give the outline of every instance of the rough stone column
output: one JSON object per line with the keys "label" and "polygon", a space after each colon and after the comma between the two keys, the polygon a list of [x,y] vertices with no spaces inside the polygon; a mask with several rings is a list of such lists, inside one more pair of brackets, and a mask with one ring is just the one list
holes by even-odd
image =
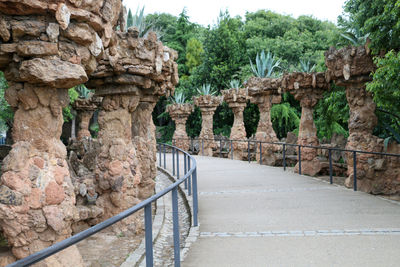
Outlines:
{"label": "rough stone column", "polygon": [[188,118],[193,111],[194,109],[193,105],[191,104],[185,103],[187,104],[175,104],[167,106],[167,111],[170,115],[170,116],[175,123],[175,131],[173,137],[175,141],[175,145],[185,151],[188,151],[190,146],[190,142],[188,136],[186,132],[186,122]]}
{"label": "rough stone column", "polygon": [[213,149],[217,149],[217,145],[214,141],[213,126],[213,116],[217,108],[222,102],[222,97],[207,95],[203,95],[201,96],[193,97],[195,105],[199,107],[201,111],[202,117],[202,127],[201,132],[199,137],[200,141],[200,152],[202,149],[202,143],[203,141],[204,148],[203,155],[213,157]]}
{"label": "rough stone column", "polygon": [[[369,50],[362,47],[350,47],[337,50],[332,48],[325,54],[328,70],[326,73],[327,80],[333,80],[337,85],[346,87],[346,96],[350,107],[349,130],[349,138],[345,149],[354,150],[359,150],[375,152],[384,152],[383,140],[377,137],[372,134],[374,128],[377,124],[377,118],[375,114],[376,105],[373,101],[371,93],[365,90],[365,83],[371,80],[370,74],[375,68],[372,58],[369,54]],[[398,159],[367,154],[357,154],[357,182],[359,190],[376,194],[398,195],[400,191],[400,187],[398,183],[400,175],[400,162]],[[352,188],[354,179],[353,172],[353,153],[347,153],[348,177],[345,185]],[[388,151],[394,152],[399,151],[399,144],[393,144],[388,147]]]}
{"label": "rough stone column", "polygon": [[[111,32],[118,18],[121,5],[121,0],[110,0],[95,10],[94,3],[89,3],[81,7],[81,1],[48,1],[38,0],[36,1],[1,1],[0,6],[0,68],[4,73],[10,85],[6,93],[6,99],[15,110],[13,133],[15,143],[9,155],[3,162],[3,174],[1,178],[0,225],[15,257],[22,258],[47,247],[70,236],[72,231],[71,224],[78,218],[75,206],[75,194],[66,160],[66,150],[60,139],[63,121],[62,110],[68,103],[69,99],[67,89],[88,81],[88,75],[96,68],[97,58],[109,42]],[[74,246],[42,262],[43,266],[82,266],[83,262],[79,253]]]}
{"label": "rough stone column", "polygon": [[[130,125],[125,124],[124,131],[131,131],[131,139],[133,139],[133,145],[136,151],[135,156],[138,162],[134,168],[136,173],[141,176],[140,180],[137,186],[136,198],[142,200],[150,196],[154,193],[154,180],[156,176],[156,148],[155,127],[152,118],[152,112],[160,96],[167,95],[174,91],[174,87],[179,81],[177,64],[173,61],[177,59],[177,54],[174,50],[164,47],[162,43],[158,41],[155,33],[151,32],[144,38],[139,38],[138,28],[130,27],[127,32],[117,32],[113,37],[110,43],[110,48],[105,51],[101,64],[97,70],[92,74],[90,83],[88,85],[89,88],[96,88],[96,95],[102,95],[113,94],[115,95],[136,92],[139,100],[136,109],[132,111],[130,116],[132,121]],[[113,99],[109,105],[113,106],[115,101]],[[113,130],[118,132],[118,127]],[[100,171],[105,171],[105,169],[100,169]]]}
{"label": "rough stone column", "polygon": [[[260,113],[260,118],[257,129],[256,136],[256,140],[268,142],[279,142],[272,125],[270,111],[273,104],[277,104],[281,102],[281,95],[280,91],[281,79],[251,77],[245,85],[251,98],[251,102],[258,105]],[[266,144],[262,144],[262,164],[275,166],[277,163],[277,157],[276,153],[282,148],[278,145]],[[257,154],[257,161],[260,161],[259,151]]]}
{"label": "rough stone column", "polygon": [[[244,89],[235,90],[237,89],[232,89],[228,90],[221,91],[224,97],[224,101],[228,103],[228,105],[232,110],[234,114],[234,122],[231,130],[230,139],[233,140],[246,140],[246,133],[243,118],[243,113],[245,108],[247,104],[247,100],[249,99],[247,95],[247,91]],[[233,152],[233,159],[240,160],[247,159],[247,148],[248,144],[245,142],[232,142],[233,151],[230,151],[229,158]]]}
{"label": "rough stone column", "polygon": [[[294,95],[295,99],[299,101],[302,108],[302,112],[298,140],[298,145],[319,146],[319,140],[317,136],[317,131],[313,117],[314,107],[322,97],[323,92],[329,88],[329,86],[325,79],[325,73],[291,73],[284,76],[282,80],[282,88]],[[321,169],[321,164],[317,157],[317,149],[309,148],[301,148],[301,158],[302,174],[306,174],[314,177]],[[299,163],[297,163],[294,170],[295,172],[299,172]]]}
{"label": "rough stone column", "polygon": [[88,99],[77,99],[74,103],[74,108],[77,112],[78,114],[77,115],[79,124],[77,136],[77,139],[80,140],[83,138],[91,138],[91,134],[89,130],[90,122],[94,112],[95,112],[100,105],[102,101],[102,99],[97,97],[92,97]]}
{"label": "rough stone column", "polygon": [[155,183],[154,180],[157,172],[156,159],[157,154],[156,139],[155,132],[156,134],[156,128],[153,121],[152,113],[159,97],[151,96],[141,98],[141,101],[136,111],[132,115],[132,131],[134,142],[138,151],[141,151],[138,155],[138,159],[140,163],[140,168],[142,175],[142,179],[139,185],[140,189],[139,194],[139,199],[145,199],[154,194]]}
{"label": "rough stone column", "polygon": [[[87,192],[90,196],[97,195],[96,205],[103,210],[102,216],[94,219],[97,223],[118,214],[123,211],[139,203],[138,194],[138,185],[141,181],[141,175],[138,165],[137,153],[134,145],[132,141],[132,135],[131,131],[132,123],[131,117],[133,112],[139,104],[139,97],[138,92],[134,90],[122,93],[128,86],[113,86],[107,95],[105,90],[99,90],[100,94],[103,98],[98,120],[100,129],[98,139],[101,145],[101,151],[97,158],[97,167],[95,173],[95,183],[92,187],[88,183],[84,184],[89,188],[94,188],[96,192]],[[137,217],[132,216],[117,226],[118,231],[135,230]],[[115,94],[113,91],[120,92]]]}

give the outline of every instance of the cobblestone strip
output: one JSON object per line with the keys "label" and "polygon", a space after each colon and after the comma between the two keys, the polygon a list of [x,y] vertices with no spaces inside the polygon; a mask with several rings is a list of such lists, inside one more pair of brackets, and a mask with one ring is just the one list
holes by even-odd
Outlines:
{"label": "cobblestone strip", "polygon": [[304,188],[300,187],[288,188],[265,189],[257,189],[237,190],[230,190],[211,192],[200,192],[199,195],[213,195],[230,194],[251,193],[269,193],[274,192],[272,193],[279,192],[291,192],[312,191],[329,190],[333,190],[336,188],[331,186],[330,186],[328,187],[310,187]]}
{"label": "cobblestone strip", "polygon": [[268,237],[282,237],[313,236],[339,236],[362,235],[400,235],[400,228],[388,229],[382,229],[358,229],[336,230],[314,230],[302,231],[304,230],[296,231],[272,231],[250,232],[201,232],[199,236],[203,238],[212,237]]}
{"label": "cobblestone strip", "polygon": [[[153,244],[159,236],[165,220],[165,211],[164,198],[159,198],[156,203],[156,212],[153,219],[152,229],[153,233]],[[122,267],[129,267],[138,266],[145,258],[145,239],[143,238],[142,242],[136,250],[131,254],[128,257],[123,264],[119,265]],[[156,185],[155,189],[156,193],[161,191],[164,189],[163,184],[161,181],[162,177],[160,176],[163,174],[158,173],[156,179]]]}
{"label": "cobblestone strip", "polygon": [[[200,222],[198,227],[193,227],[191,224],[190,228],[189,233],[184,242],[184,247],[182,248],[181,246],[181,252],[180,259],[181,257],[181,262],[183,262],[187,255],[192,244],[197,241],[197,240],[199,236],[199,230]],[[192,218],[192,214],[191,212],[193,209],[193,197],[188,195],[188,191],[184,189],[184,185],[182,183],[180,187],[181,188],[181,192],[185,195],[185,198],[189,207],[188,211],[190,214],[190,218]],[[163,168],[158,168],[160,172],[162,172],[171,178],[173,178],[176,182],[176,177],[175,177],[167,170],[161,169]],[[191,222],[192,224],[192,219]]]}

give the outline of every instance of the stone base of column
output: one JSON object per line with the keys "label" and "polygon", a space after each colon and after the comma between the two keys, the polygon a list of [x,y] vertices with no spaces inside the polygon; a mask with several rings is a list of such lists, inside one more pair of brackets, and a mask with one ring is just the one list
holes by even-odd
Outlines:
{"label": "stone base of column", "polygon": [[[282,149],[281,145],[276,145],[272,144],[262,143],[261,148],[262,146],[262,164],[264,165],[273,166],[277,166],[279,159],[280,158],[278,154]],[[279,141],[276,137],[276,136],[272,129],[272,132],[268,135],[267,133],[263,132],[256,133],[256,139],[257,141],[268,142],[279,142]],[[260,161],[260,151],[259,144],[257,144],[256,155],[256,159],[259,163]]]}
{"label": "stone base of column", "polygon": [[[400,159],[393,157],[357,153],[357,189],[361,191],[374,194],[391,195],[400,195]],[[349,136],[346,149],[379,152],[384,152],[383,140],[371,134],[361,133],[354,133]],[[354,168],[353,153],[346,153],[348,170],[348,177],[345,182],[345,185],[350,188],[353,188],[354,178]],[[388,145],[387,153],[400,154],[400,145],[395,143]]]}

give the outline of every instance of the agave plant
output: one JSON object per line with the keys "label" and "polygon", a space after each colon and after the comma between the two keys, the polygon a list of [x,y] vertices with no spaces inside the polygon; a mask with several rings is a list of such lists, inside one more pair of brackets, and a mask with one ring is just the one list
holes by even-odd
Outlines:
{"label": "agave plant", "polygon": [[356,29],[353,29],[353,30],[343,33],[340,34],[343,38],[347,40],[351,45],[356,46],[361,46],[365,45],[370,34],[362,35],[360,31]]}
{"label": "agave plant", "polygon": [[197,88],[197,93],[198,91],[199,95],[215,95],[217,93],[216,90],[215,90],[211,88],[211,84],[204,84],[199,88]]}
{"label": "agave plant", "polygon": [[255,65],[254,66],[251,60],[250,61],[251,68],[252,70],[254,75],[255,75],[262,78],[271,77],[276,67],[277,68],[278,68],[281,62],[281,60],[276,58],[275,56],[268,51],[266,55],[264,51],[260,51],[262,52],[259,54],[257,53]]}
{"label": "agave plant", "polygon": [[75,90],[78,92],[80,100],[81,99],[88,99],[90,96],[91,92],[92,91],[88,89],[85,85],[82,84],[77,86],[76,85]]}
{"label": "agave plant", "polygon": [[156,32],[158,38],[161,38],[162,34],[161,30],[153,27],[154,21],[153,23],[146,21],[146,16],[145,18],[144,11],[145,7],[143,6],[140,10],[140,7],[138,6],[135,14],[133,16],[131,11],[130,9],[128,14],[127,21],[127,28],[134,27],[136,27],[139,31],[139,37],[144,37],[151,31]]}
{"label": "agave plant", "polygon": [[170,98],[171,102],[174,104],[184,104],[186,101],[186,97],[184,93],[185,92],[179,91],[181,92],[176,92],[174,96]]}
{"label": "agave plant", "polygon": [[311,73],[315,71],[316,66],[314,63],[312,66],[310,61],[300,60],[300,70],[303,72],[307,73]]}
{"label": "agave plant", "polygon": [[239,90],[241,86],[241,82],[238,80],[234,79],[232,80],[231,80],[229,84],[229,88],[236,89],[237,92]]}

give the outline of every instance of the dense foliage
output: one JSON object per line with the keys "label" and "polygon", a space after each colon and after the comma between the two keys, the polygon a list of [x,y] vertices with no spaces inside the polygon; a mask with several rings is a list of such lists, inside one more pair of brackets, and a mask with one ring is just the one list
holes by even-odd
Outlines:
{"label": "dense foliage", "polygon": [[[180,81],[176,92],[181,92],[175,100],[180,101],[191,101],[192,97],[199,94],[197,89],[209,83],[217,95],[223,89],[235,88],[257,72],[261,72],[270,76],[279,76],[286,72],[297,71],[311,72],[325,70],[324,53],[330,46],[340,46],[362,44],[369,37],[371,50],[376,56],[375,61],[378,67],[373,76],[373,80],[366,88],[373,93],[378,109],[379,124],[374,133],[384,139],[389,136],[400,139],[400,107],[399,102],[400,70],[400,0],[349,0],[345,3],[343,16],[339,17],[339,27],[327,21],[321,21],[310,16],[301,16],[296,19],[290,16],[282,15],[266,10],[247,13],[244,18],[230,16],[229,11],[221,12],[215,24],[204,27],[190,21],[185,9],[177,17],[163,13],[144,16],[143,8],[138,8],[134,14],[129,9],[127,25],[142,28],[142,37],[150,30],[155,30],[163,43],[177,51]],[[335,88],[331,91],[326,93],[315,109],[314,115],[319,137],[329,139],[335,133],[348,135],[347,123],[349,115],[349,109],[343,88]],[[288,131],[298,131],[301,109],[299,103],[290,94],[285,94],[281,103],[273,106],[271,112],[273,127],[279,138],[285,137]],[[153,119],[159,130],[158,137],[165,142],[170,141],[175,127],[165,109],[168,102],[168,98],[161,98],[153,114]],[[214,118],[214,133],[229,136],[233,120],[233,114],[228,105],[224,104],[217,108]],[[0,132],[11,126],[13,112],[4,99],[4,91],[7,85],[4,75],[0,72]],[[256,132],[259,117],[258,106],[249,103],[244,112],[244,120],[248,138]],[[188,136],[195,137],[199,135],[201,128],[201,111],[197,108],[189,118],[187,128]],[[69,106],[64,111],[65,120],[70,120],[75,115]],[[72,101],[82,93],[74,89],[69,92]],[[262,58],[266,61],[263,65]]]}
{"label": "dense foliage", "polygon": [[[180,53],[178,61],[181,81],[178,87],[178,91],[184,91],[188,99],[198,94],[196,89],[205,84],[211,84],[218,92],[231,87],[230,81],[237,80],[241,83],[253,75],[251,63],[257,68],[256,57],[262,58],[270,59],[269,66],[265,65],[262,71],[269,75],[278,76],[285,72],[296,70],[302,70],[306,67],[308,71],[316,70],[323,71],[325,67],[323,53],[331,46],[343,41],[344,38],[340,36],[340,31],[333,23],[321,21],[309,16],[302,16],[297,19],[265,10],[245,14],[245,18],[237,17],[231,17],[227,11],[220,13],[216,23],[205,28],[190,22],[184,10],[178,18],[167,14],[158,14],[148,15],[147,19],[153,22],[163,32],[161,40],[168,46],[175,49]],[[297,130],[301,111],[299,103],[290,96],[285,96],[282,104],[274,105],[272,119],[274,128],[280,138],[285,137],[288,131]],[[233,114],[227,105],[223,105],[218,108],[214,117],[214,133],[229,136],[231,127],[233,123]],[[243,114],[248,138],[256,132],[259,117],[258,106],[249,104]],[[197,136],[201,129],[201,116],[198,110],[188,119],[188,134],[193,137]],[[160,119],[155,119],[156,125],[161,126],[161,136],[171,135],[168,131],[173,131],[173,124],[166,116],[162,116],[163,123],[159,125]],[[338,127],[328,127],[318,134],[329,137],[334,132],[340,132]],[[157,106],[154,118],[162,114],[164,104],[162,100]],[[333,119],[346,116],[338,113],[345,112],[345,110],[334,110]],[[320,111],[333,110],[330,102],[325,102],[326,107]],[[322,113],[317,113],[316,118],[323,121],[326,115]]]}
{"label": "dense foliage", "polygon": [[7,132],[8,128],[12,126],[13,115],[13,111],[4,98],[4,93],[6,89],[8,86],[7,82],[4,77],[4,73],[0,72],[0,133]]}
{"label": "dense foliage", "polygon": [[349,0],[345,3],[343,16],[339,17],[339,24],[345,29],[350,32],[356,33],[360,36],[368,36],[370,40],[370,47],[375,55],[375,62],[378,68],[373,75],[373,81],[367,85],[367,90],[373,93],[375,102],[377,103],[378,126],[375,130],[375,134],[383,138],[392,137],[400,143],[400,128],[399,124],[400,116],[400,110],[399,106],[400,96],[399,90],[400,82],[400,74],[399,76],[400,63],[400,0],[373,0],[369,1],[357,0]]}

